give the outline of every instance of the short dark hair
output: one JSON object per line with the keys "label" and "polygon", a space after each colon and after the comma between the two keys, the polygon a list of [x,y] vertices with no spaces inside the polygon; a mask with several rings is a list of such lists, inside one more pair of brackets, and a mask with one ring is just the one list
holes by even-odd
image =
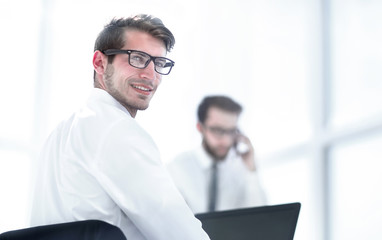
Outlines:
{"label": "short dark hair", "polygon": [[[173,35],[170,30],[166,27],[160,19],[151,15],[144,14],[141,14],[126,18],[112,19],[104,28],[99,34],[95,42],[94,51],[98,50],[102,52],[103,51],[109,49],[121,49],[125,44],[125,40],[124,35],[126,30],[136,30],[148,33],[155,38],[162,40],[165,45],[167,52],[170,52],[173,47],[175,43],[175,39]],[[111,64],[115,56],[111,55],[112,56],[108,56],[108,60]],[[94,80],[95,78],[95,72],[94,74]]]}
{"label": "short dark hair", "polygon": [[242,106],[230,98],[226,96],[218,95],[214,96],[209,96],[205,97],[199,105],[197,113],[199,122],[204,123],[207,117],[208,110],[212,107],[214,107],[230,112],[235,113],[239,115],[242,111]]}

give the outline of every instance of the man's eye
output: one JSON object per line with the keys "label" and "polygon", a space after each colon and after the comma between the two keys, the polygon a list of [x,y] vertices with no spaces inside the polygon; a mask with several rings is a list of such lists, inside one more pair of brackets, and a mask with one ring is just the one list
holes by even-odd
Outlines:
{"label": "man's eye", "polygon": [[158,60],[160,61],[157,61],[155,62],[156,66],[163,68],[166,67],[166,61]]}
{"label": "man's eye", "polygon": [[131,56],[132,57],[131,61],[132,60],[139,63],[145,63],[146,61],[146,60],[143,56],[137,55]]}
{"label": "man's eye", "polygon": [[213,128],[211,129],[213,133],[214,132],[216,134],[223,135],[225,131],[223,129],[217,128]]}

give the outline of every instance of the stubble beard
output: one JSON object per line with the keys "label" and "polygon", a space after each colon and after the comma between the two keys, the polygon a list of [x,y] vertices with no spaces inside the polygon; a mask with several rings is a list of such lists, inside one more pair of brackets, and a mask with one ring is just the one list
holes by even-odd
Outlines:
{"label": "stubble beard", "polygon": [[[108,65],[105,71],[104,77],[104,81],[107,88],[107,92],[121,104],[127,109],[138,111],[136,110],[145,110],[147,109],[149,104],[140,104],[136,102],[130,101],[116,85],[114,81],[113,82],[114,68],[111,64],[109,65]],[[140,98],[144,100],[144,97],[140,97]]]}
{"label": "stubble beard", "polygon": [[223,160],[227,157],[228,153],[228,151],[223,155],[218,155],[214,149],[209,145],[205,139],[204,138],[202,145],[203,143],[203,146],[206,151],[214,160],[218,160],[219,161]]}

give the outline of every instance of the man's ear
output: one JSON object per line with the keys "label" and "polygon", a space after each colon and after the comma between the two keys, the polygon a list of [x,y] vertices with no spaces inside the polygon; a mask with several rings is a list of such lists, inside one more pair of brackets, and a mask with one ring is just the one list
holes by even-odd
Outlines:
{"label": "man's ear", "polygon": [[202,133],[202,125],[199,121],[196,126],[198,131],[201,133]]}
{"label": "man's ear", "polygon": [[107,56],[106,56],[101,52],[98,50],[94,52],[93,61],[93,65],[95,72],[99,75],[103,75],[106,69],[107,61]]}
{"label": "man's ear", "polygon": [[98,50],[94,52],[93,59],[93,65],[96,76],[95,77],[95,86],[97,86],[99,88],[106,90],[106,86],[105,85],[103,76],[106,70],[107,64],[107,56]]}

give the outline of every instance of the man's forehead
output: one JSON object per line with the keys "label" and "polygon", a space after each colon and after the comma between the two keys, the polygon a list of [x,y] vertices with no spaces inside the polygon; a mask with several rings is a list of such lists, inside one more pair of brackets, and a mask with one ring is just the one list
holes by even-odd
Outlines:
{"label": "man's forehead", "polygon": [[[124,41],[124,47],[133,47],[142,45],[144,43],[149,43],[151,46],[163,49],[164,55],[167,55],[166,46],[163,40],[159,38],[153,36],[149,33],[141,30],[135,29],[126,29],[124,34],[124,38],[123,43]],[[140,49],[133,49],[136,50],[142,50]]]}
{"label": "man's forehead", "polygon": [[224,127],[235,127],[237,124],[238,118],[238,114],[236,113],[225,110],[215,107],[211,107],[208,111],[207,113],[206,122],[207,123],[215,124]]}

